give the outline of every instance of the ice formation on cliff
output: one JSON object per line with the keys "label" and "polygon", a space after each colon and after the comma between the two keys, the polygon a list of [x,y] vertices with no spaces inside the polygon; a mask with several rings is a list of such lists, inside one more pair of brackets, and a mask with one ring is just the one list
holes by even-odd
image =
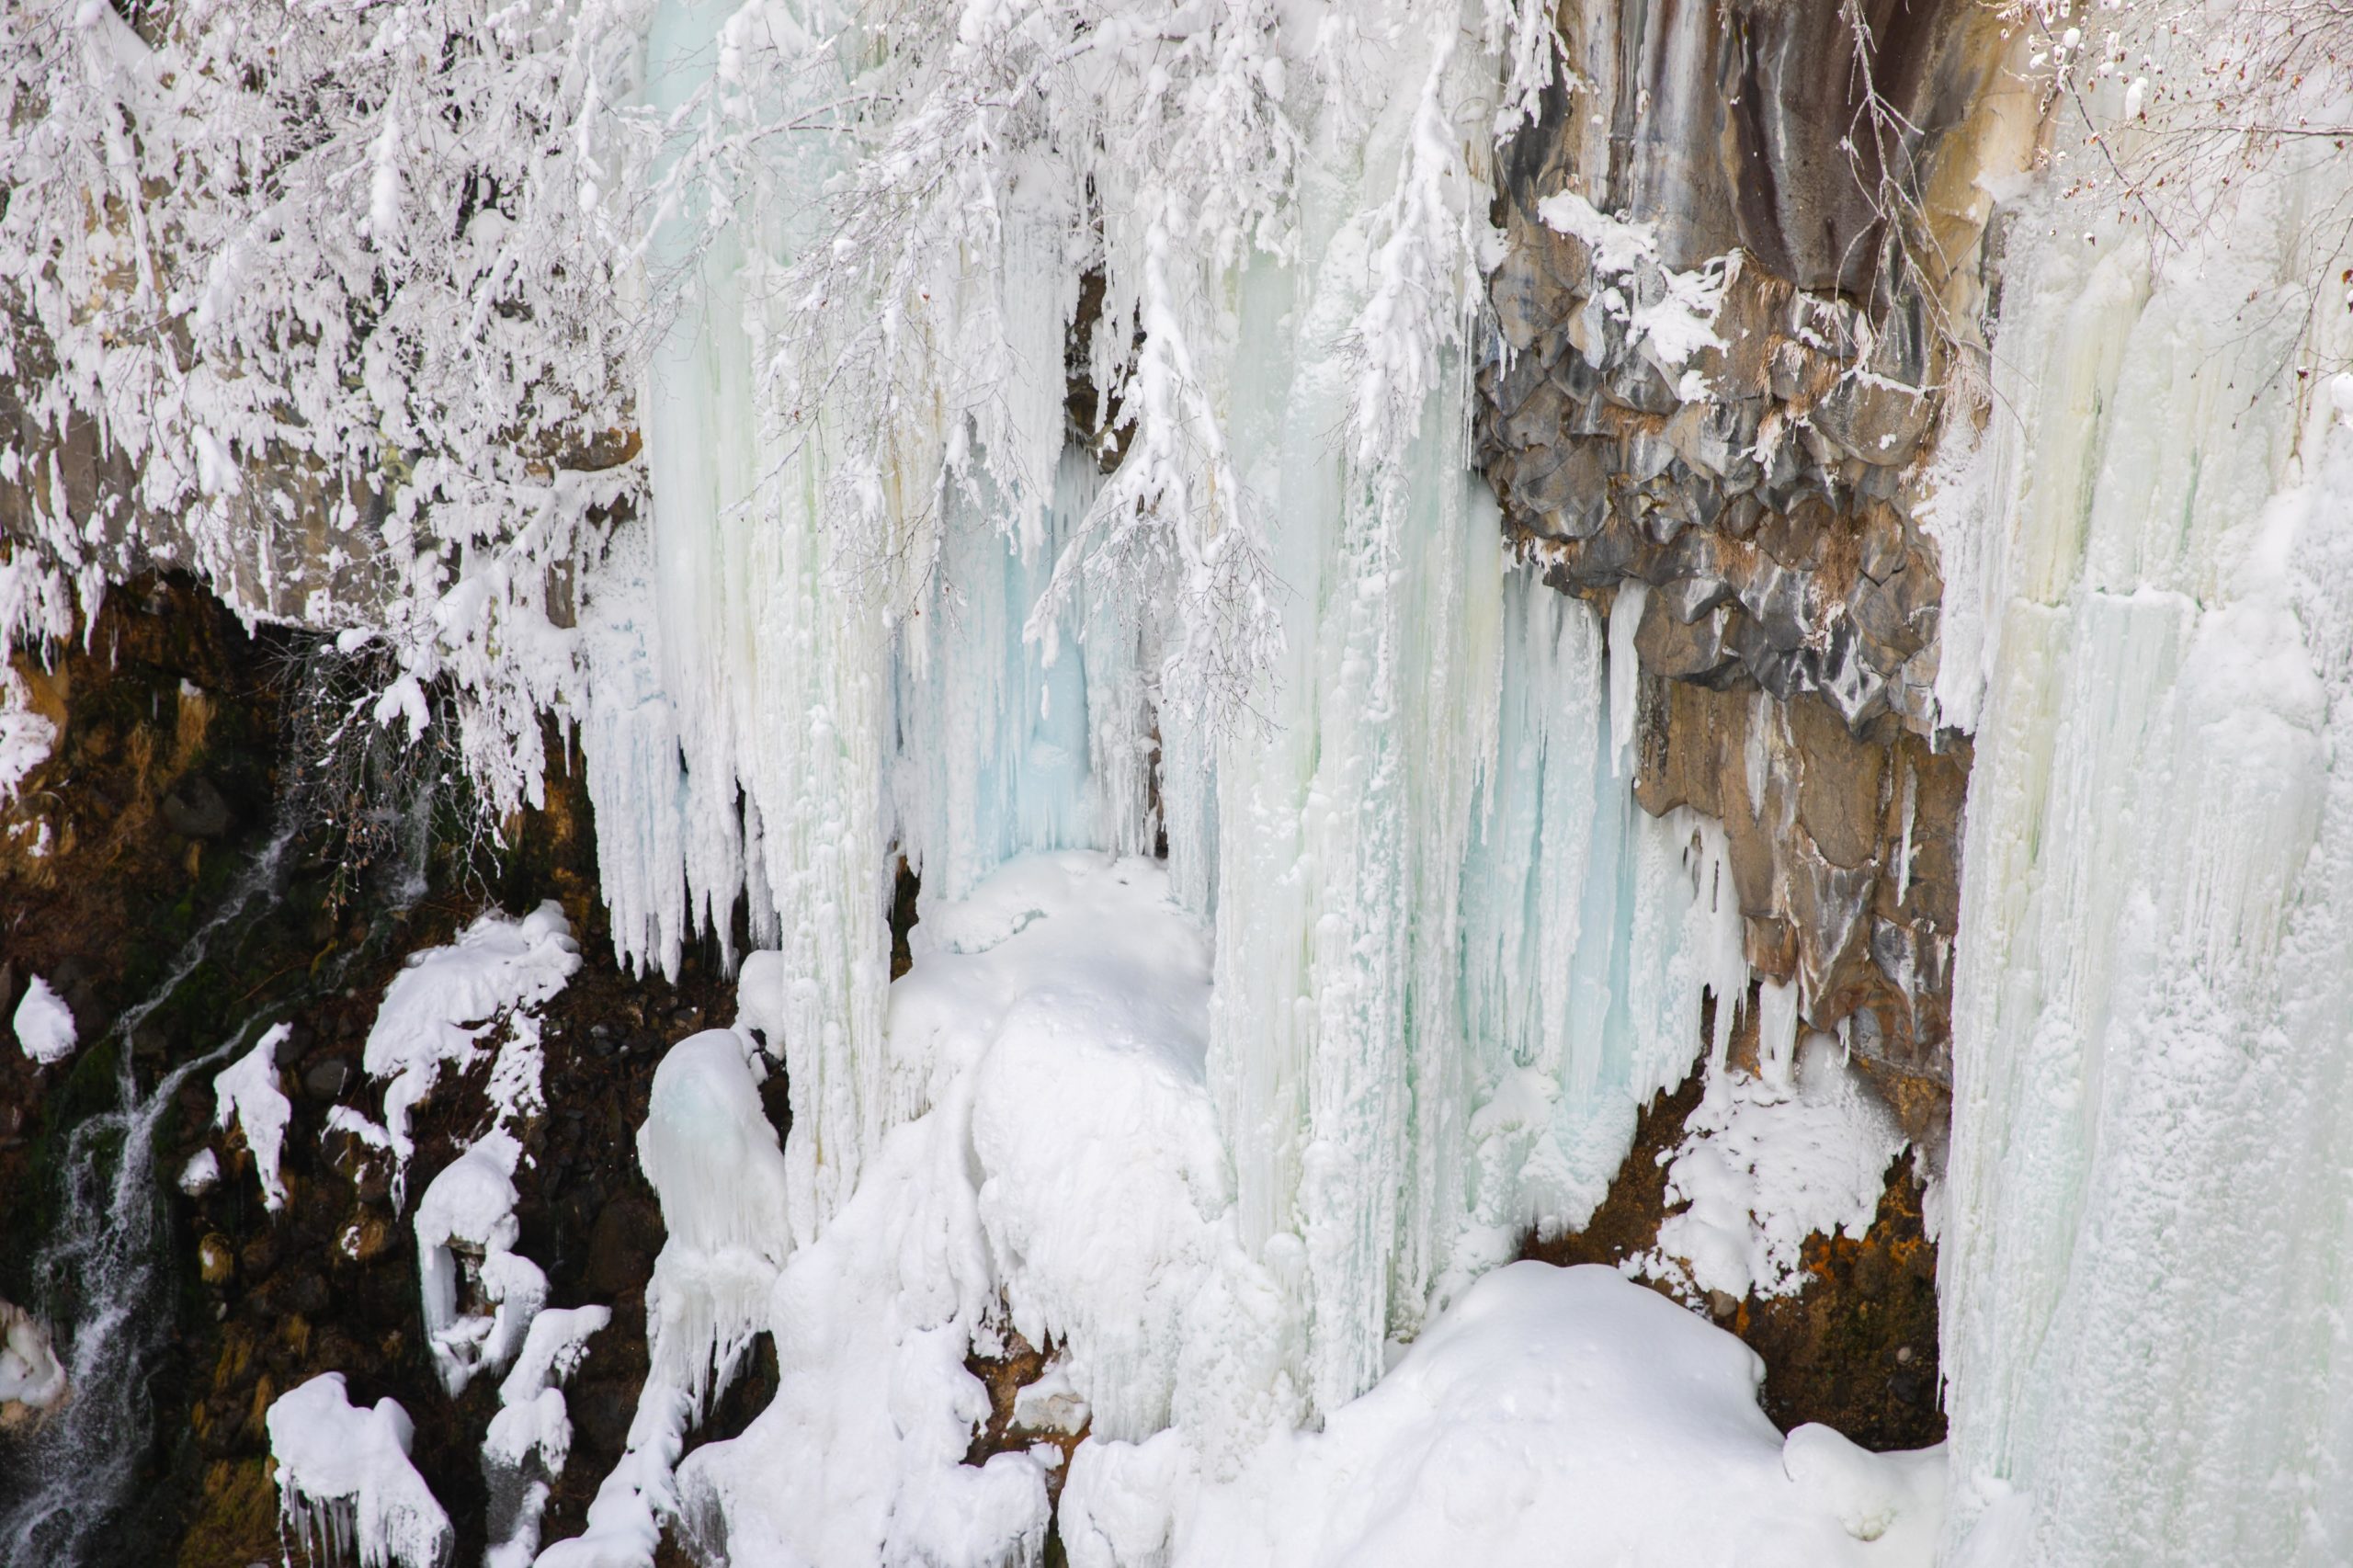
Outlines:
{"label": "ice formation on cliff", "polygon": [[[1048,1472],[1063,1457],[1048,1446],[962,1462],[990,1399],[965,1358],[1001,1351],[1008,1331],[1059,1353],[1028,1414],[1046,1430],[1084,1423],[1061,1521],[1074,1563],[1291,1560],[1286,1553],[1342,1552],[1367,1529],[1366,1498],[1395,1496],[1396,1551],[1452,1529],[1495,1562],[1560,1561],[1561,1528],[1529,1500],[1550,1494],[1586,1521],[1586,1562],[1672,1562],[1738,1540],[1792,1562],[1925,1563],[1941,1513],[1941,1456],[1865,1456],[1819,1428],[1787,1451],[1754,1403],[1759,1364],[1736,1340],[1611,1273],[1528,1265],[1472,1285],[1370,1394],[1335,1407],[1321,1437],[1294,1436],[1264,1408],[1299,1332],[1279,1278],[1250,1251],[1210,1090],[1213,940],[1154,861],[1070,850],[1017,858],[915,927],[915,966],[892,991],[891,1049],[925,1068],[928,1108],[885,1136],[847,1207],[776,1270],[765,1318],[782,1380],[774,1402],[740,1437],[699,1447],[676,1468],[674,1510],[696,1551],[741,1565],[1035,1562],[1047,1525]],[[676,1230],[745,1224],[760,1205],[735,1188],[662,1181],[665,1217]],[[665,1113],[675,1136],[732,1149],[747,1084]],[[548,1563],[644,1562],[650,1527],[635,1557],[615,1531],[551,1550]],[[706,1056],[740,1072],[741,1037],[711,1030],[677,1045],[663,1070]],[[1678,1525],[1662,1519],[1697,1466],[1712,1476],[1714,1507]],[[1398,1483],[1363,1492],[1368,1470]]]}
{"label": "ice formation on cliff", "polygon": [[69,1392],[69,1380],[53,1349],[47,1329],[37,1318],[5,1299],[0,1299],[0,1428],[52,1407]]}
{"label": "ice formation on cliff", "polygon": [[282,1522],[307,1554],[356,1561],[364,1568],[440,1568],[449,1558],[454,1538],[449,1518],[408,1459],[414,1426],[400,1403],[387,1397],[368,1409],[348,1403],[344,1375],[330,1370],[276,1398],[265,1417],[277,1470]]}
{"label": "ice formation on cliff", "polygon": [[[522,1149],[511,1134],[495,1130],[469,1146],[433,1178],[418,1205],[414,1221],[425,1329],[437,1371],[452,1398],[460,1393],[476,1371],[503,1371],[520,1349],[547,1295],[547,1279],[539,1267],[513,1249],[519,1229],[513,1211],[519,1197],[513,1183]],[[491,1312],[460,1314],[461,1283]]]}
{"label": "ice formation on cliff", "polygon": [[[1038,114],[1117,129],[1120,150],[1164,158],[1148,178],[1011,128],[1013,152],[960,152],[916,115],[862,162],[840,137],[708,172],[654,238],[688,282],[646,397],[650,517],[585,585],[592,705],[583,722],[606,893],[623,951],[666,966],[699,924],[723,933],[739,897],[773,964],[793,1131],[783,1150],[785,1219],[750,1226],[774,1261],[825,1234],[896,1128],[938,1107],[939,1065],[884,1020],[883,907],[893,844],[923,872],[927,917],[1017,849],[1166,847],[1181,900],[1213,921],[1221,991],[1208,1019],[1202,1082],[1234,1189],[1255,1371],[1218,1379],[1239,1435],[1343,1403],[1372,1381],[1383,1350],[1537,1224],[1574,1224],[1598,1198],[1643,1097],[1684,1074],[1706,984],[1733,1005],[1747,979],[1711,830],[1631,812],[1604,759],[1599,641],[1586,613],[1507,571],[1458,417],[1482,237],[1483,173],[1461,151],[1495,116],[1491,45],[1508,18],[1406,4],[1299,32],[1272,17],[1220,22],[1152,74],[1119,44],[1131,19],[1039,55],[1039,20],[974,14],[963,33],[913,38],[901,65],[947,115],[1019,60],[1039,60]],[[750,70],[762,40],[722,6],[671,5],[653,20],[647,85],[665,113],[704,115],[727,93],[830,102],[841,83]],[[1063,354],[1089,266],[1104,271],[1102,324],[1078,341],[1134,423],[1113,476],[1066,443]],[[828,290],[908,322],[904,338],[836,340],[795,313]],[[723,1368],[756,1300],[757,1270],[708,1299],[714,1326],[682,1337]],[[1267,142],[1245,168],[1190,139],[1213,100]],[[1164,1420],[1165,1372],[1096,1397],[1098,1420]],[[987,226],[925,205],[933,177],[997,193]],[[1058,1334],[1083,1333],[1086,1308],[1050,1290],[1023,1310]],[[904,222],[888,233],[817,196],[829,178]],[[841,404],[812,421],[779,402],[813,395]],[[988,262],[945,268],[948,239]],[[664,1282],[664,1314],[700,1300]]]}
{"label": "ice formation on cliff", "polygon": [[62,1061],[72,1053],[77,1042],[77,1031],[72,1010],[43,977],[37,974],[28,978],[27,988],[12,1017],[13,1031],[23,1053],[30,1060],[47,1065]]}
{"label": "ice formation on cliff", "polygon": [[267,1210],[278,1210],[285,1203],[286,1188],[278,1170],[285,1133],[291,1117],[291,1105],[281,1089],[276,1053],[290,1033],[289,1026],[280,1023],[265,1031],[249,1052],[213,1077],[216,1106],[215,1125],[224,1130],[234,1124],[247,1143]]}
{"label": "ice formation on cliff", "polygon": [[1862,1236],[1870,1228],[1885,1187],[1889,1166],[1906,1143],[1894,1117],[1843,1060],[1844,1051],[1835,1038],[1816,1033],[1752,1074],[1736,1068],[1711,1074],[1668,1166],[1666,1202],[1681,1206],[1665,1219],[1644,1270],[1681,1290],[1768,1298],[1797,1292],[1810,1278],[1802,1266],[1803,1243],[1810,1234]]}
{"label": "ice formation on cliff", "polygon": [[[1995,337],[1995,403],[1972,483],[1943,534],[1949,581],[1942,699],[1976,723],[1955,1006],[1955,1118],[1940,1292],[1955,1471],[1955,1561],[1973,1564],[2335,1563],[2352,1558],[2353,1349],[2343,1308],[2353,1279],[2346,1146],[2353,1077],[2353,437],[2297,366],[2340,363],[2353,345],[2342,301],[2313,302],[2312,278],[2337,277],[2348,173],[2342,153],[2292,139],[2268,164],[2232,156],[2193,172],[2201,215],[2159,267],[2143,235],[2100,201],[2046,192],[2018,213]],[[2124,82],[2111,77],[2092,99],[2130,158],[2133,130],[2112,126]],[[2311,84],[2334,101],[2299,104],[2323,124],[2344,118],[2343,77]],[[2197,62],[2178,39],[2148,45],[2178,74]]]}
{"label": "ice formation on cliff", "polygon": [[49,758],[56,739],[56,727],[51,720],[31,709],[25,678],[12,667],[0,671],[0,804],[14,799],[26,775]]}
{"label": "ice formation on cliff", "polygon": [[500,1409],[492,1418],[483,1444],[483,1472],[491,1495],[487,1524],[492,1543],[485,1568],[529,1568],[539,1550],[541,1518],[553,1482],[560,1477],[569,1458],[572,1437],[569,1412],[561,1387],[586,1354],[588,1339],[609,1324],[609,1308],[594,1305],[540,1312],[533,1319],[517,1358],[499,1389]]}
{"label": "ice formation on cliff", "polygon": [[[733,1562],[1032,1562],[1047,1528],[1046,1460],[1024,1452],[961,1463],[986,1396],[963,1362],[1009,1330],[1059,1348],[1058,1373],[1104,1443],[1177,1430],[1204,1479],[1226,1476],[1268,1437],[1342,1409],[1376,1382],[1390,1354],[1536,1229],[1582,1223],[1620,1164],[1640,1104],[1688,1070],[1711,991],[1721,1044],[1749,980],[1719,833],[1687,812],[1653,820],[1629,799],[1630,650],[1608,671],[1597,620],[1508,562],[1461,420],[1485,231],[1483,166],[1463,157],[1493,124],[1503,17],[1407,1],[1321,23],[1225,17],[1147,72],[1120,13],[1048,50],[1061,15],[972,14],[955,37],[918,32],[893,70],[935,97],[869,148],[819,137],[705,172],[654,238],[687,297],[648,378],[649,511],[584,586],[592,705],[582,725],[617,944],[668,968],[689,933],[750,916],[742,1022],[672,1048],[640,1146],[672,1233],[653,1292],[655,1374],[585,1537],[544,1552],[546,1564],[645,1562],[659,1513]],[[844,90],[823,71],[763,76],[745,14],[672,4],[652,24],[648,92],[686,119],[735,93],[790,115]],[[669,1470],[711,1388],[759,1331],[774,1335],[782,1386],[751,1429]],[[1065,340],[1133,425],[1080,433],[1125,445],[1113,472],[1066,434]],[[923,875],[916,971],[887,994],[883,920],[893,849]],[[983,90],[1026,95],[1063,142],[1017,118],[984,150],[939,140]],[[759,1041],[784,1057],[792,1131],[776,1153],[756,1095]],[[874,335],[808,318],[835,295],[880,314]],[[1197,142],[1204,112],[1266,143],[1233,155]],[[988,191],[985,222],[932,207],[937,190]],[[1078,311],[1090,269],[1105,290],[1091,331]]]}
{"label": "ice formation on cliff", "polygon": [[449,946],[415,952],[387,988],[363,1051],[363,1068],[370,1078],[385,1080],[383,1136],[395,1154],[395,1201],[405,1193],[405,1168],[414,1148],[408,1130],[410,1108],[428,1095],[444,1073],[467,1069],[495,1043],[487,1090],[499,1122],[542,1109],[540,1006],[561,991],[580,965],[579,950],[560,907],[551,901],[518,921],[494,908],[478,918]]}

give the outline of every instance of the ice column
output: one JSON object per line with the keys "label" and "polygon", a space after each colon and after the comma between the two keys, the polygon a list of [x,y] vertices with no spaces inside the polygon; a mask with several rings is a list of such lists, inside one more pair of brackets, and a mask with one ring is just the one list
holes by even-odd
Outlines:
{"label": "ice column", "polygon": [[[599,583],[595,662],[613,692],[590,717],[591,779],[617,937],[631,957],[675,967],[683,937],[704,920],[724,938],[738,894],[749,892],[756,937],[784,953],[796,1229],[805,1234],[847,1194],[865,1150],[904,1108],[881,1044],[882,993],[887,983],[885,758],[891,665],[881,585],[842,568],[826,415],[782,434],[765,420],[756,370],[772,348],[768,277],[808,241],[796,230],[826,169],[832,143],[813,136],[791,142],[758,173],[801,199],[779,200],[685,182],[650,265],[688,269],[678,311],[653,363],[643,403],[653,513],[642,540],[623,540]],[[725,113],[727,95],[752,90],[737,74],[751,14],[716,0],[663,6],[648,35],[648,96],[656,108],[688,116]],[[698,252],[693,243],[704,203],[734,202],[735,217]],[[792,90],[820,93],[824,84],[801,79]]]}
{"label": "ice column", "polygon": [[1459,410],[1470,394],[1459,359],[1435,349],[1426,398],[1399,450],[1370,455],[1332,438],[1351,419],[1350,381],[1382,270],[1380,197],[1405,176],[1429,91],[1462,111],[1482,91],[1436,51],[1406,63],[1367,129],[1327,116],[1311,138],[1298,265],[1255,261],[1239,278],[1230,428],[1243,484],[1264,500],[1286,634],[1263,725],[1234,727],[1216,745],[1217,975],[1210,1076],[1233,1159],[1241,1239],[1293,1314],[1289,1371],[1299,1414],[1331,1410],[1371,1383],[1390,1335],[1413,1333],[1433,1301],[1507,1256],[1521,1225],[1581,1221],[1616,1166],[1642,1096],[1679,1077],[1697,1049],[1699,982],[1714,979],[1729,1001],[1745,989],[1737,917],[1706,833],[1639,816],[1606,764],[1602,649],[1589,613],[1521,576],[1508,593],[1494,501],[1472,473]]}

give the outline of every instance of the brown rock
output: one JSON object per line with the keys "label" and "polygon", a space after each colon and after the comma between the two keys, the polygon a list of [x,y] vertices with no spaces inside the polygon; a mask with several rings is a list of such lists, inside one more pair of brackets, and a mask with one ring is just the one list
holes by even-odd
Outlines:
{"label": "brown rock", "polygon": [[648,1199],[624,1195],[607,1203],[598,1215],[590,1235],[588,1263],[583,1278],[584,1288],[597,1300],[607,1300],[642,1289],[651,1277],[653,1265],[665,1236],[659,1208]]}
{"label": "brown rock", "polygon": [[1798,817],[1824,858],[1835,866],[1852,869],[1873,860],[1879,846],[1887,748],[1857,740],[1824,702],[1809,696],[1788,701],[1783,710],[1791,743],[1800,759]]}
{"label": "brown rock", "polygon": [[337,1239],[337,1249],[355,1263],[370,1263],[391,1251],[397,1238],[394,1227],[379,1213],[362,1209],[356,1212],[344,1227]]}

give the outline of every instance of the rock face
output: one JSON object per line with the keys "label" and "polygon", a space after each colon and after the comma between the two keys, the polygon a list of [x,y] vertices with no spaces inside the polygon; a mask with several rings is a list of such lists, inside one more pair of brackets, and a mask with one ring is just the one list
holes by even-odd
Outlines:
{"label": "rock face", "polygon": [[[1802,1024],[1840,1034],[1911,1137],[1867,1235],[1808,1239],[1802,1291],[1711,1305],[1767,1360],[1766,1406],[1778,1421],[1824,1420],[1870,1446],[1913,1446],[1939,1438],[1934,1246],[1922,1210],[1949,1118],[1949,1018],[1969,738],[1941,723],[1936,698],[1943,576],[1925,497],[1939,438],[1981,420],[1991,176],[2024,165],[2040,118],[1989,7],[1938,3],[1612,5],[1588,0],[1562,16],[1574,76],[1501,157],[1498,208],[1507,244],[1489,283],[1500,342],[1479,373],[1481,454],[1522,558],[1609,614],[1617,690],[1636,698],[1637,801],[1654,814],[1688,805],[1722,824],[1748,961],[1760,978],[1796,984]],[[1652,1106],[1610,1195],[1583,1233],[1528,1244],[1549,1261],[1620,1263],[1654,1249],[1669,1200],[1662,1165],[1700,1097],[1699,1076]],[[1733,1032],[1733,1063],[1756,1050],[1754,997]]]}
{"label": "rock face", "polygon": [[[246,633],[218,601],[181,578],[145,578],[114,592],[85,643],[77,635],[51,667],[20,666],[34,707],[58,729],[54,750],[0,816],[0,1008],[13,1006],[35,972],[51,981],[75,1014],[81,1046],[51,1067],[0,1050],[0,1299],[74,1312],[82,1283],[55,1291],[36,1278],[40,1245],[59,1225],[61,1166],[73,1128],[117,1101],[116,1069],[126,1046],[142,1090],[212,1050],[236,1020],[263,1015],[290,1026],[273,1062],[292,1110],[284,1146],[285,1208],[268,1211],[241,1139],[216,1128],[209,1067],[192,1073],[157,1120],[155,1169],[166,1194],[159,1335],[145,1364],[153,1439],[136,1463],[135,1506],[100,1521],[82,1543],[84,1559],[233,1568],[282,1555],[264,1416],[273,1398],[323,1370],[344,1371],[356,1400],[394,1396],[415,1420],[415,1460],[458,1525],[459,1561],[482,1557],[486,1501],[480,1449],[497,1380],[479,1380],[456,1402],[443,1392],[421,1330],[416,1249],[382,1150],[330,1122],[341,1111],[381,1119],[382,1090],[358,1065],[379,998],[408,951],[449,940],[486,897],[525,910],[551,896],[566,903],[587,961],[542,1016],[547,1111],[522,1125],[518,1249],[544,1267],[553,1305],[605,1304],[614,1314],[568,1386],[574,1449],[547,1515],[551,1530],[574,1532],[596,1483],[620,1454],[645,1369],[643,1291],[664,1234],[659,1209],[638,1171],[632,1142],[660,1052],[682,1031],[733,1013],[732,988],[708,956],[689,955],[676,983],[624,974],[600,926],[585,794],[576,768],[553,776],[548,807],[507,824],[509,852],[494,865],[439,844],[416,859],[426,891],[411,904],[392,897],[398,875],[354,875],[333,835],[301,835],[286,851],[279,891],[124,1039],[114,1027],[167,972],[183,939],[215,915],[274,835],[270,803],[298,780],[301,703],[323,699],[290,679],[303,668],[291,639]],[[481,1073],[442,1085],[417,1111],[410,1203],[484,1122]],[[42,1430],[37,1420],[0,1430],[0,1520],[19,1501]],[[710,1426],[741,1425],[761,1402],[755,1380]],[[207,1152],[218,1176],[183,1187],[170,1178]]]}
{"label": "rock face", "polygon": [[1949,735],[1934,744],[1883,719],[1856,733],[1815,693],[1777,701],[1756,688],[1718,690],[1651,673],[1646,642],[1637,639],[1645,662],[1636,799],[1654,813],[1688,804],[1724,824],[1750,961],[1759,972],[1799,983],[1814,1027],[1844,1029],[1857,1059],[1874,1074],[1915,1140],[1937,1141],[1944,1119],[1953,943],[1959,911],[1960,829],[1971,755],[1967,740]]}
{"label": "rock face", "polygon": [[1655,813],[1687,803],[1722,821],[1732,842],[1749,958],[1763,975],[1799,983],[1807,1024],[1845,1032],[1919,1134],[1941,1120],[1966,740],[1940,729],[1934,698],[1942,573],[1918,504],[1939,426],[1973,411],[1951,392],[1973,374],[1985,165],[2021,156],[2034,118],[2000,91],[2006,42],[1980,6],[1866,5],[1861,35],[1842,7],[1742,4],[1585,8],[1563,22],[1580,78],[1506,148],[1500,199],[1508,244],[1490,283],[1502,347],[1480,372],[1482,455],[1515,540],[1555,585],[1610,609],[1614,642],[1640,657],[1642,802]]}

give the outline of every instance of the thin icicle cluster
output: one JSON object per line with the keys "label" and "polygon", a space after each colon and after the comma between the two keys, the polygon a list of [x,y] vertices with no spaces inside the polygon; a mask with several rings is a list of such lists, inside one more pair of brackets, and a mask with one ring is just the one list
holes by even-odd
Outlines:
{"label": "thin icicle cluster", "polygon": [[313,1562],[356,1562],[362,1568],[447,1568],[454,1544],[453,1527],[408,1458],[414,1426],[399,1403],[387,1397],[368,1409],[348,1403],[343,1374],[330,1371],[318,1376],[274,1400],[265,1416],[279,1493],[281,1523]]}

